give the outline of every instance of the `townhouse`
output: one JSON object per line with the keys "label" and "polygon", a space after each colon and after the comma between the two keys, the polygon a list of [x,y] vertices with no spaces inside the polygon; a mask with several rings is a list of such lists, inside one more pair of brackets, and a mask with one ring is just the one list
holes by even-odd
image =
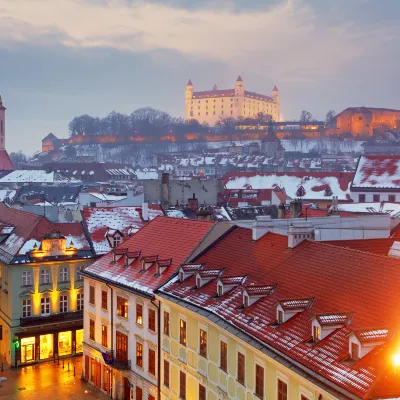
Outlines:
{"label": "townhouse", "polygon": [[78,223],[64,224],[52,223],[44,217],[10,208],[0,203],[0,353],[11,366],[27,365],[39,362],[82,354],[83,350],[83,281],[79,273],[80,269],[90,263],[94,257],[82,225]]}
{"label": "townhouse", "polygon": [[156,297],[161,303],[161,399],[215,400],[220,399],[276,399],[280,400],[371,399],[398,398],[400,394],[400,345],[398,333],[399,317],[396,299],[400,282],[399,259],[329,245],[313,241],[314,231],[292,226],[287,237],[266,230],[262,233],[239,227],[233,227],[211,246],[181,265],[176,274],[156,291]]}
{"label": "townhouse", "polygon": [[159,369],[159,338],[160,321],[159,302],[155,299],[154,290],[169,278],[199,244],[203,242],[213,227],[212,223],[169,218],[160,216],[151,221],[141,229],[91,265],[82,270],[81,274],[84,278],[85,307],[84,320],[84,353],[83,364],[84,378],[114,399],[141,399],[152,400],[159,399],[160,376]]}

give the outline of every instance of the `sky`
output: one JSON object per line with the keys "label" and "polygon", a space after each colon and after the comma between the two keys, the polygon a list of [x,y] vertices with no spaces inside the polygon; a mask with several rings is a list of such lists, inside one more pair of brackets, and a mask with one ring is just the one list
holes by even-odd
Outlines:
{"label": "sky", "polygon": [[310,111],[316,119],[324,119],[328,110],[333,109],[338,112],[349,106],[367,106],[400,108],[400,80],[398,76],[400,60],[400,0],[390,0],[130,0],[0,0],[0,94],[7,109],[7,147],[10,152],[20,150],[30,154],[40,149],[42,138],[50,132],[61,138],[68,136],[68,122],[82,113],[102,117],[112,111],[130,113],[138,108],[148,106],[166,111],[175,116],[184,116],[184,87],[190,77],[196,90],[210,90],[216,83],[219,89],[232,88],[238,75],[242,76],[246,90],[269,94],[275,84],[280,91],[282,116],[284,120],[298,119],[302,109]]}

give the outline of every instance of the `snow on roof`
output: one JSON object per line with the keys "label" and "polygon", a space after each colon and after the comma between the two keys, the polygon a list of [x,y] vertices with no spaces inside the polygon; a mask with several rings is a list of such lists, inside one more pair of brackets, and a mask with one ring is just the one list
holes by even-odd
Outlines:
{"label": "snow on roof", "polygon": [[[296,193],[301,185],[305,190],[304,199],[327,199],[337,195],[339,200],[350,200],[350,186],[351,180],[349,174],[342,174],[342,177],[338,174],[328,172],[324,173],[318,173],[267,173],[261,174],[253,173],[228,173],[225,177],[225,189],[274,189],[278,187],[285,190],[287,195],[292,198],[298,197]],[[325,196],[326,190],[329,186],[333,194],[330,196]]]}
{"label": "snow on roof", "polygon": [[0,179],[0,183],[10,183],[8,182],[17,183],[39,182],[48,183],[52,183],[56,181],[61,181],[63,180],[68,181],[68,179],[62,179],[55,171],[49,172],[45,170],[16,170],[1,178]]}
{"label": "snow on roof", "polygon": [[126,199],[127,198],[126,194],[125,196],[121,195],[115,195],[102,193],[96,192],[90,192],[90,194],[94,197],[98,198],[99,200],[106,201],[117,201]]}
{"label": "snow on roof", "polygon": [[400,156],[361,156],[359,160],[352,184],[353,187],[372,188],[400,188]]}
{"label": "snow on roof", "polygon": [[382,202],[372,202],[370,203],[362,203],[340,204],[337,206],[339,211],[347,212],[360,213],[386,213],[394,217],[400,217],[400,203]]}
{"label": "snow on roof", "polygon": [[137,180],[155,180],[159,179],[158,171],[156,170],[136,170],[135,172]]}
{"label": "snow on roof", "polygon": [[2,202],[6,200],[7,199],[12,202],[14,199],[17,193],[17,191],[15,190],[0,190],[0,201]]}

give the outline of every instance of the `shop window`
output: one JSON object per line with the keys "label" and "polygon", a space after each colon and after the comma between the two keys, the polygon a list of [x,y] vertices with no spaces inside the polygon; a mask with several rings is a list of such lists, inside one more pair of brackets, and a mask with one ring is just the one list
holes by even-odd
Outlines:
{"label": "shop window", "polygon": [[156,330],[156,314],[155,310],[151,309],[148,309],[148,326],[149,330],[153,331],[154,333]]}
{"label": "shop window", "polygon": [[143,367],[143,345],[140,343],[136,343],[136,365],[140,367]]}
{"label": "shop window", "polygon": [[155,351],[151,349],[149,349],[148,352],[148,372],[153,375],[155,376],[156,372],[155,371]]}
{"label": "shop window", "polygon": [[30,362],[35,360],[35,337],[30,337],[26,338],[22,338],[21,341],[21,363],[25,363]]}
{"label": "shop window", "polygon": [[46,284],[50,283],[50,270],[48,269],[42,269],[40,272],[40,283],[42,284]]}
{"label": "shop window", "polygon": [[126,318],[128,317],[128,303],[127,299],[117,296],[117,315],[121,317]]}
{"label": "shop window", "polygon": [[60,298],[60,313],[67,312],[68,310],[68,296],[66,295],[61,295]]}
{"label": "shop window", "polygon": [[63,267],[60,269],[59,276],[59,280],[60,282],[64,282],[68,281],[68,267]]}
{"label": "shop window", "polygon": [[49,358],[53,358],[54,354],[53,353],[54,345],[54,341],[53,334],[48,334],[46,335],[41,335],[39,339],[40,341],[40,360],[49,359]]}
{"label": "shop window", "polygon": [[77,310],[79,311],[84,309],[84,294],[85,293],[81,292],[77,294]]}
{"label": "shop window", "polygon": [[164,334],[168,336],[169,336],[170,332],[170,328],[169,313],[165,311],[164,312]]}
{"label": "shop window", "polygon": [[101,307],[103,310],[107,310],[107,299],[108,295],[107,290],[102,290],[102,303]]}
{"label": "shop window", "polygon": [[142,304],[136,304],[136,322],[137,324],[142,326],[143,324],[143,308]]}
{"label": "shop window", "polygon": [[103,347],[107,347],[108,341],[108,332],[107,332],[108,330],[106,325],[102,325],[102,345]]}
{"label": "shop window", "polygon": [[60,332],[58,335],[58,346],[59,356],[69,355],[72,354],[72,334],[71,330],[66,332]]}
{"label": "shop window", "polygon": [[32,284],[32,272],[30,271],[23,271],[22,274],[22,286],[31,286]]}
{"label": "shop window", "polygon": [[82,329],[78,329],[80,330],[76,330],[76,353],[83,353],[83,348],[84,330]]}
{"label": "shop window", "polygon": [[166,360],[164,360],[164,385],[167,387],[169,387],[169,362]]}
{"label": "shop window", "polygon": [[41,298],[41,315],[49,315],[50,313],[50,298],[46,297],[45,298]]}
{"label": "shop window", "polygon": [[95,321],[91,319],[90,320],[89,337],[92,341],[95,341]]}
{"label": "shop window", "polygon": [[32,310],[31,300],[29,299],[24,299],[23,301],[22,312],[22,316],[23,318],[32,316],[31,315],[31,308]]}

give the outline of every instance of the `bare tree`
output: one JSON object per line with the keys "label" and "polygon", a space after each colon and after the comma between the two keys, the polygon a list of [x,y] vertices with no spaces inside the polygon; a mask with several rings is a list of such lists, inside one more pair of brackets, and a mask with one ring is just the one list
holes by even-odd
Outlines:
{"label": "bare tree", "polygon": [[301,113],[300,118],[300,122],[311,122],[313,118],[312,114],[308,111],[304,110]]}

